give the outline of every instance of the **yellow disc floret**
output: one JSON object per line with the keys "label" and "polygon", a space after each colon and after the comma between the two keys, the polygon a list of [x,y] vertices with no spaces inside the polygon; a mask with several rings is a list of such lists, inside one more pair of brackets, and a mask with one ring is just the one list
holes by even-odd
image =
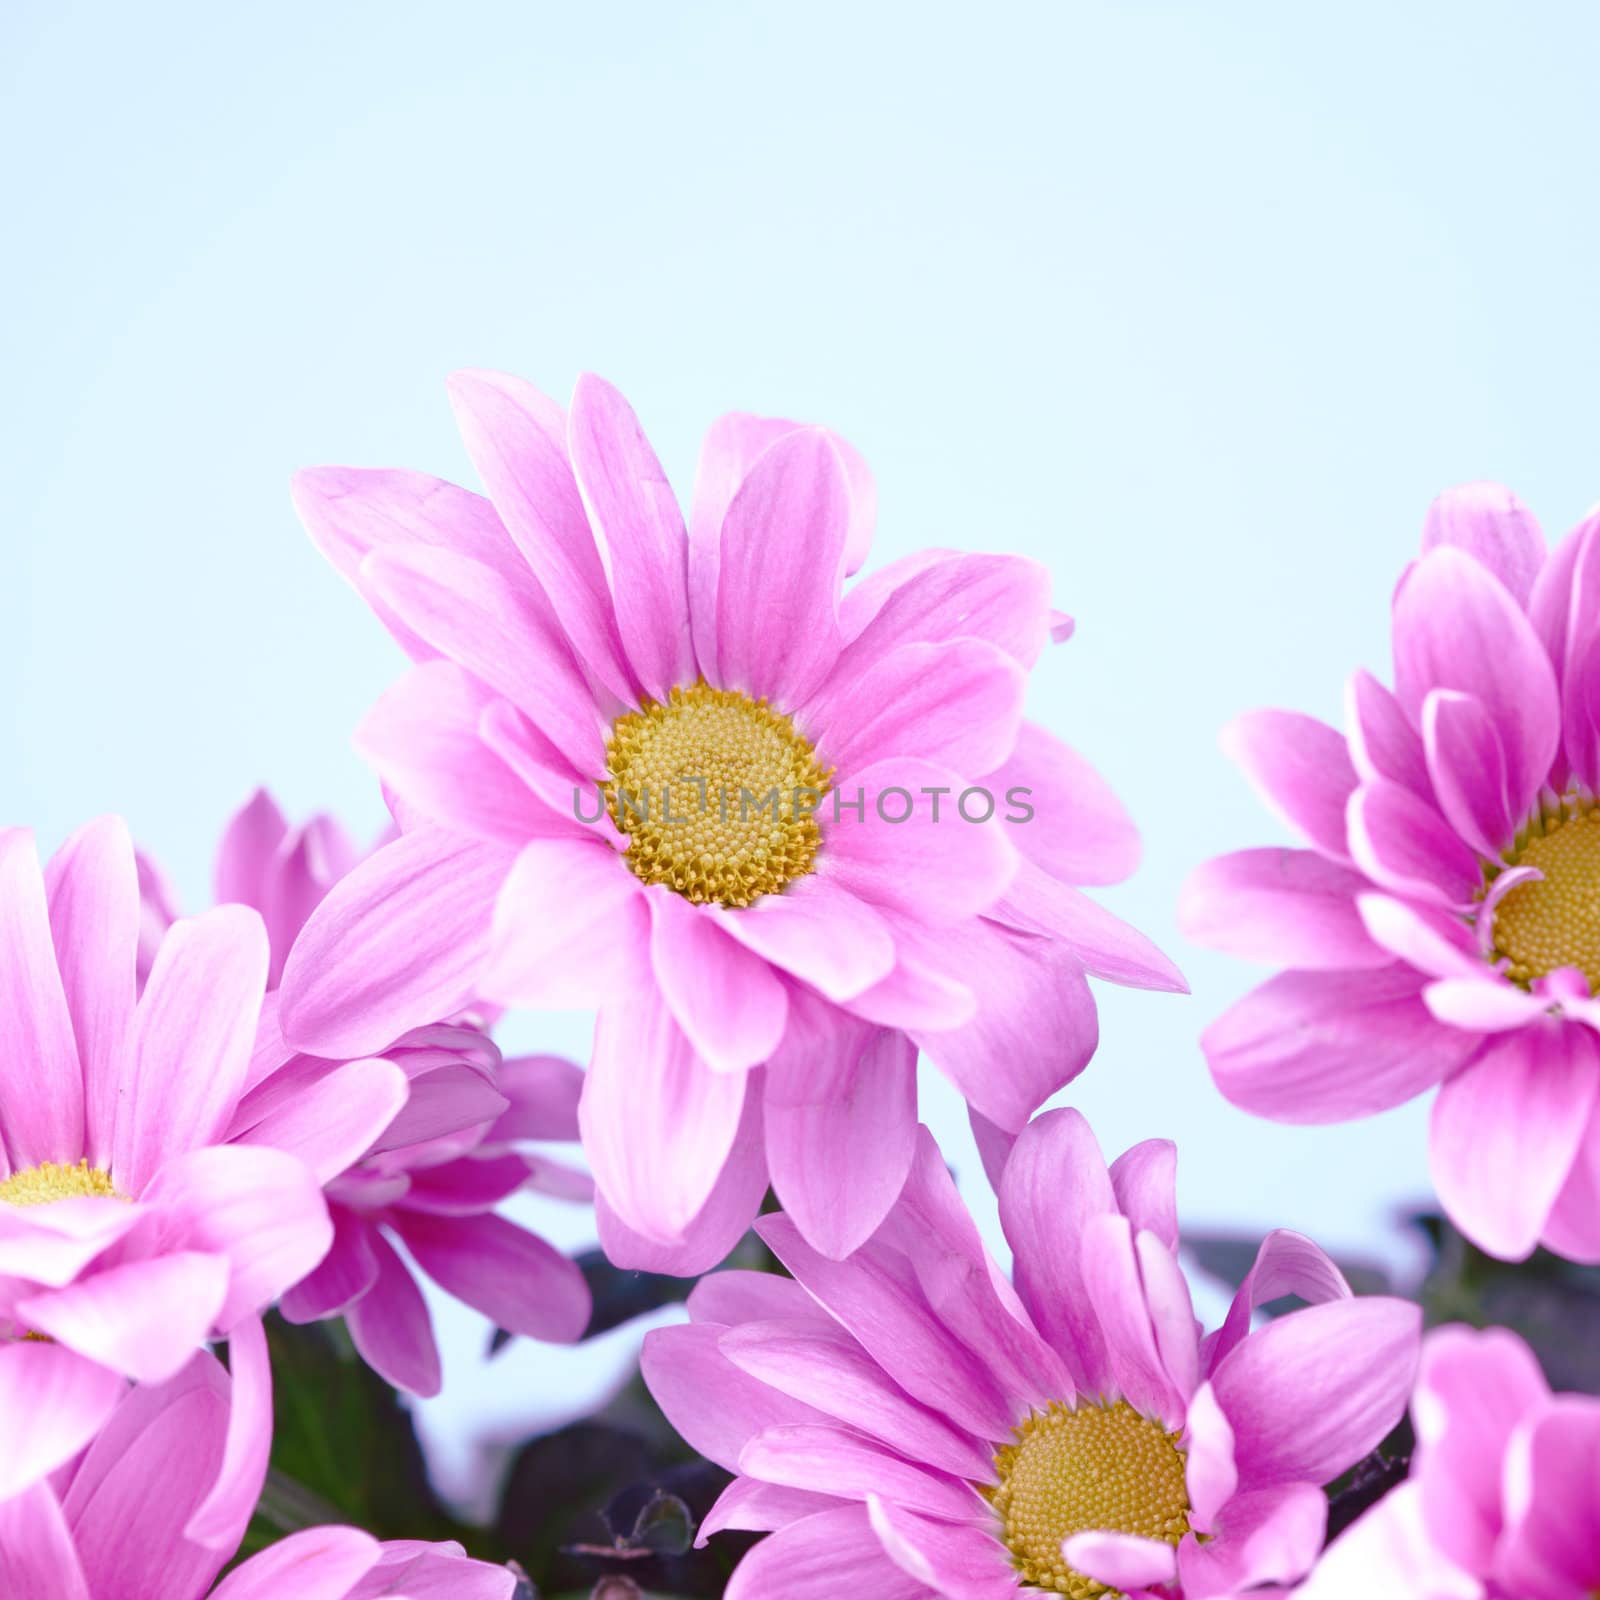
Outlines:
{"label": "yellow disc floret", "polygon": [[92,1196],[121,1199],[108,1173],[82,1160],[75,1164],[60,1164],[45,1162],[33,1167],[23,1169],[0,1181],[0,1202],[20,1206],[33,1206],[65,1199]]}
{"label": "yellow disc floret", "polygon": [[627,864],[642,881],[669,887],[694,902],[741,908],[810,872],[822,837],[812,812],[827,791],[830,774],[788,716],[740,692],[713,688],[702,681],[687,689],[673,688],[666,704],[647,699],[641,710],[618,717],[610,734],[605,795],[612,819],[628,837]]}
{"label": "yellow disc floret", "polygon": [[1121,1400],[1111,1404],[1084,1402],[1073,1408],[1057,1403],[1032,1415],[1015,1430],[1017,1440],[995,1453],[1000,1484],[989,1495],[1003,1526],[1003,1537],[1023,1585],[1084,1600],[1115,1592],[1068,1566],[1062,1554],[1062,1542],[1072,1534],[1094,1530],[1126,1533],[1177,1545],[1189,1530],[1184,1457],[1174,1436]]}
{"label": "yellow disc floret", "polygon": [[1509,864],[1539,868],[1544,877],[1509,889],[1494,910],[1494,941],[1497,952],[1507,960],[1506,976],[1523,985],[1565,966],[1582,970],[1593,993],[1600,990],[1600,810],[1591,809],[1575,815],[1545,817]]}

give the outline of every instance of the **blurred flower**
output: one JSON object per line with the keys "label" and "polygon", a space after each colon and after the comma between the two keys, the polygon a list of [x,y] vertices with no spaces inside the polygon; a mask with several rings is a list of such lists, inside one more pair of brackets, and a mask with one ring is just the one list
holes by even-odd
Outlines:
{"label": "blurred flower", "polygon": [[[109,1414],[128,1377],[154,1383],[173,1378],[204,1342],[253,1326],[256,1314],[322,1260],[333,1234],[317,1178],[304,1162],[281,1149],[225,1142],[249,1077],[267,966],[267,941],[256,912],[231,905],[173,925],[159,947],[148,982],[136,999],[135,958],[140,908],[133,849],[123,822],[109,817],[80,829],[41,870],[28,831],[0,831],[0,1439],[0,1497],[39,1479],[81,1450]],[[385,1108],[355,1085],[326,1113],[320,1148],[352,1158],[370,1142]]]}
{"label": "blurred flower", "polygon": [[[289,1149],[311,1164],[324,1184],[335,1233],[325,1261],[283,1297],[283,1314],[297,1323],[343,1314],[362,1357],[391,1384],[425,1396],[440,1391],[440,1359],[426,1302],[393,1241],[398,1240],[429,1278],[506,1330],[553,1343],[580,1338],[590,1317],[590,1293],[577,1265],[538,1236],[495,1213],[504,1200],[524,1188],[586,1202],[593,1193],[588,1175],[522,1146],[531,1141],[575,1141],[582,1073],[570,1062],[546,1055],[504,1060],[491,1037],[467,1020],[445,1021],[412,1029],[372,1058],[343,1063],[293,1051],[276,1027],[275,996],[269,998],[246,1092],[229,1124],[230,1139]],[[266,790],[259,791],[229,820],[218,851],[215,890],[260,910],[272,943],[272,972],[279,972],[305,920],[322,897],[361,857],[336,820],[322,814],[291,828]],[[387,1110],[363,1148],[331,1136],[353,1085],[387,1096]]]}
{"label": "blurred flower", "polygon": [[1267,981],[1209,1028],[1202,1041],[1218,1086],[1236,1105],[1287,1122],[1327,1122],[1374,1114],[1441,1083],[1431,1118],[1430,1167],[1443,1205],[1463,1232],[1491,1254],[1521,1260],[1540,1242],[1577,1260],[1600,1261],[1600,1006],[1593,995],[1600,969],[1600,519],[1596,512],[1548,556],[1535,521],[1508,490],[1479,483],[1436,500],[1425,525],[1422,556],[1404,574],[1393,597],[1394,692],[1360,671],[1348,685],[1345,736],[1311,718],[1287,711],[1255,711],[1231,725],[1224,742],[1266,799],[1312,848],[1247,850],[1208,863],[1186,885],[1181,921],[1192,939],[1294,969]]}
{"label": "blurred flower", "polygon": [[753,1217],[770,1179],[806,1237],[840,1257],[872,1233],[902,1185],[916,1145],[915,1046],[924,1047],[985,1122],[1011,1132],[1087,1063],[1098,1036],[1086,975],[1170,990],[1183,980],[1151,944],[1070,886],[1118,881],[1134,868],[1138,838],[1120,805],[1084,760],[1021,716],[1027,675],[1049,634],[1070,629],[1049,607],[1047,573],[1021,558],[924,552],[840,592],[866,556],[876,509],[871,477],[856,452],[830,432],[735,413],[716,423],[705,441],[687,530],[660,466],[624,398],[599,378],[580,379],[569,415],[519,379],[468,371],[450,383],[459,421],[490,500],[417,473],[328,468],[300,474],[295,498],[313,537],[418,663],[371,712],[357,738],[399,803],[405,835],[349,874],[312,916],[284,972],[285,1029],[299,1047],[333,1055],[365,1052],[480,990],[507,1004],[600,1008],[581,1114],[607,1252],[621,1264],[692,1274],[719,1261]]}
{"label": "blurred flower", "polygon": [[[1149,1140],[1106,1167],[1086,1121],[1072,1109],[1044,1114],[1018,1138],[999,1181],[1000,1217],[1015,1257],[1015,1289],[990,1261],[927,1132],[904,1192],[873,1240],[847,1262],[832,1263],[808,1246],[787,1216],[763,1217],[758,1230],[798,1281],[738,1272],[711,1274],[690,1296],[691,1323],[649,1333],[642,1358],[650,1390],[692,1446],[739,1475],[702,1527],[778,1530],[743,1560],[727,1600],[806,1600],[826,1592],[1000,1600],[1019,1591],[1205,1597],[1298,1578],[1312,1565],[1325,1535],[1326,1485],[1373,1448],[1401,1416],[1415,1372],[1420,1312],[1395,1298],[1353,1298],[1336,1266],[1307,1239],[1281,1230],[1267,1236],[1221,1327],[1202,1339],[1177,1259],[1173,1145]],[[1252,1309],[1288,1293],[1312,1303],[1251,1331]]]}
{"label": "blurred flower", "polygon": [[1354,1594],[1365,1600],[1588,1600],[1600,1589],[1600,1399],[1587,1395],[1551,1394],[1532,1351],[1511,1332],[1451,1326],[1427,1335],[1412,1409],[1418,1439],[1409,1477],[1336,1540],[1300,1593],[1308,1600],[1339,1600]]}
{"label": "blurred flower", "polygon": [[[202,1352],[163,1384],[143,1385],[125,1392],[102,1431],[76,1460],[19,1495],[0,1501],[0,1593],[14,1600],[193,1600],[210,1592],[215,1600],[368,1600],[380,1596],[448,1595],[451,1600],[510,1600],[515,1582],[507,1570],[468,1560],[459,1545],[378,1541],[349,1528],[320,1528],[293,1535],[244,1562],[213,1591],[210,1586],[243,1536],[264,1476],[271,1424],[269,1403],[263,1411],[235,1396],[235,1382],[214,1358]],[[193,1529],[207,1506],[227,1505],[215,1537],[200,1541]]]}

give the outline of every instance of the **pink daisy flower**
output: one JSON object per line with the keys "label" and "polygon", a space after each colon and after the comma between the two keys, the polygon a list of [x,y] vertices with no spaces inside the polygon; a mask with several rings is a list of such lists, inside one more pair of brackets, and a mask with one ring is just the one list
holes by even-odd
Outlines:
{"label": "pink daisy flower", "polygon": [[[829,1262],[781,1214],[761,1219],[757,1228],[797,1281],[731,1271],[708,1276],[689,1298],[690,1324],[651,1332],[644,1347],[644,1377],[670,1419],[696,1450],[739,1474],[701,1529],[777,1530],[740,1563],[727,1600],[822,1600],[845,1592],[893,1600],[1004,1600],[1017,1592],[1207,1598],[1303,1575],[1320,1550],[1327,1516],[1323,1487],[1373,1448],[1401,1416],[1415,1371],[1420,1312],[1399,1299],[1354,1297],[1333,1263],[1307,1239],[1282,1231],[1267,1236],[1221,1327],[1202,1339],[1177,1259],[1173,1145],[1149,1140],[1106,1167],[1085,1119],[1069,1108],[1044,1114],[1018,1138],[999,1181],[1000,1216],[1015,1256],[1014,1289],[988,1258],[926,1130],[903,1194],[874,1238],[847,1262]],[[1312,1303],[1251,1331],[1253,1308],[1287,1293]]]}
{"label": "pink daisy flower", "polygon": [[[128,1389],[93,1443],[44,1482],[0,1503],[0,1591],[10,1600],[193,1600],[209,1594],[216,1600],[370,1600],[379,1596],[449,1596],[451,1600],[510,1600],[515,1586],[508,1570],[468,1560],[458,1544],[382,1543],[349,1528],[321,1528],[294,1535],[244,1562],[213,1590],[210,1586],[241,1540],[264,1476],[270,1431],[270,1407],[240,1428],[241,1401],[229,1376],[215,1359],[202,1352],[165,1383]],[[216,1501],[219,1481],[230,1509],[215,1541],[196,1541],[192,1526],[207,1505]],[[239,1450],[241,1430],[251,1435],[248,1450]]]}
{"label": "pink daisy flower", "polygon": [[[78,1452],[111,1413],[127,1377],[156,1384],[174,1376],[204,1342],[248,1329],[261,1309],[317,1266],[333,1234],[316,1175],[286,1150],[225,1141],[247,1083],[267,968],[267,942],[259,916],[244,907],[224,907],[173,926],[160,946],[148,981],[136,998],[135,967],[140,908],[133,852],[124,824],[112,817],[84,827],[41,870],[29,832],[0,831],[0,1411],[8,1420],[0,1453],[0,1497],[33,1482]],[[355,1092],[325,1107],[319,1142],[325,1151],[371,1139],[373,1104]]]}
{"label": "pink daisy flower", "polygon": [[1082,758],[1021,716],[1026,677],[1055,623],[1044,569],[1018,558],[927,551],[841,590],[868,553],[876,496],[857,453],[825,430],[734,414],[707,435],[687,527],[634,413],[602,379],[580,379],[569,415],[519,379],[470,371],[450,381],[459,424],[490,499],[415,473],[328,468],[300,474],[294,496],[313,537],[418,663],[369,714],[357,740],[401,805],[405,835],[348,875],[312,916],[284,974],[285,1026],[301,1048],[334,1055],[364,1052],[479,990],[504,1004],[599,1008],[580,1116],[608,1252],[621,1263],[692,1273],[717,1262],[748,1224],[770,1179],[807,1237],[838,1257],[870,1235],[901,1187],[916,1145],[915,1050],[924,1047],[981,1118],[1011,1132],[1086,1064],[1097,1038],[1087,975],[1171,990],[1183,982],[1159,951],[1072,886],[1118,881],[1135,866],[1138,839],[1122,808]]}
{"label": "pink daisy flower", "polygon": [[[281,1310],[294,1323],[343,1314],[358,1351],[388,1382],[420,1395],[439,1393],[442,1367],[428,1307],[409,1264],[508,1331],[555,1343],[580,1339],[592,1313],[590,1293],[578,1265],[541,1238],[497,1213],[502,1203],[524,1188],[585,1202],[593,1195],[588,1175],[522,1146],[531,1141],[576,1141],[581,1071],[564,1059],[542,1056],[505,1060],[489,1035],[467,1021],[445,1021],[411,1029],[374,1058],[342,1063],[302,1054],[283,1043],[272,996],[252,1062],[251,1081],[228,1126],[230,1140],[288,1147],[314,1167],[323,1183],[334,1232],[325,1260],[283,1296]],[[362,858],[336,820],[323,814],[292,827],[264,789],[236,812],[224,831],[215,871],[216,892],[259,909],[271,942],[269,979],[281,969],[306,918],[332,886]],[[354,1083],[387,1107],[362,1146],[327,1135]],[[151,898],[146,915],[159,921],[160,903]]]}
{"label": "pink daisy flower", "polygon": [[1420,1375],[1412,1409],[1418,1440],[1409,1477],[1335,1541],[1299,1594],[1311,1600],[1493,1600],[1588,1600],[1600,1591],[1600,1400],[1588,1395],[1552,1394],[1530,1349],[1506,1329],[1475,1330],[1454,1326],[1431,1332],[1423,1343]]}
{"label": "pink daisy flower", "polygon": [[1443,495],[1428,513],[1421,557],[1404,573],[1393,598],[1394,691],[1359,671],[1348,685],[1345,734],[1296,712],[1256,711],[1232,724],[1224,743],[1262,795],[1311,848],[1246,850],[1208,863],[1186,885],[1181,916],[1188,936],[1229,952],[1288,966],[1211,1026],[1201,1041],[1218,1085],[1235,1105],[1286,1122],[1325,1122],[1375,1114],[1441,1084],[1431,1117],[1430,1166],[1441,1201],[1459,1228],[1491,1254],[1520,1260],[1539,1242],[1575,1259],[1600,1261],[1600,1005],[1600,808],[1600,514],[1593,515],[1548,555],[1535,520],[1507,489],[1479,483]]}

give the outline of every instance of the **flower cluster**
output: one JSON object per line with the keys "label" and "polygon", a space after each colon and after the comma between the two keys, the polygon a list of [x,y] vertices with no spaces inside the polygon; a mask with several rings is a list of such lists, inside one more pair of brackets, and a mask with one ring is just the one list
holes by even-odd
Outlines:
{"label": "flower cluster", "polygon": [[[1198,1600],[1268,1591],[1576,1599],[1600,1587],[1600,1401],[1550,1394],[1531,1354],[1506,1333],[1423,1332],[1416,1304],[1364,1294],[1307,1238],[1269,1232],[1217,1327],[1203,1329],[1182,1267],[1172,1143],[1149,1139],[1109,1164],[1077,1111],[1041,1109],[1091,1061],[1099,1036],[1091,980],[1183,992],[1172,961],[1083,891],[1133,871],[1139,836],[1085,758],[1022,714],[1030,670],[1071,629],[1038,565],[1013,557],[928,550],[866,574],[877,496],[861,455],[830,430],[734,413],[707,434],[686,519],[628,402],[587,376],[566,411],[518,379],[467,371],[449,389],[484,496],[416,472],[323,467],[297,477],[294,501],[318,546],[411,660],[356,731],[393,821],[369,851],[324,815],[294,826],[262,790],[223,829],[211,908],[193,917],[118,818],[89,823],[43,863],[24,829],[0,837],[0,1595],[167,1600],[527,1595],[526,1580],[461,1548],[304,1524],[223,1575],[263,1498],[275,1433],[268,1313],[290,1325],[341,1317],[358,1359],[397,1390],[438,1393],[442,1369],[421,1278],[514,1335],[571,1344],[595,1319],[581,1266],[505,1213],[528,1190],[587,1206],[613,1266],[695,1278],[687,1318],[646,1336],[643,1378],[684,1441],[730,1476],[698,1535],[764,1533],[731,1576],[728,1600],[1002,1600],[1013,1593]],[[1241,718],[1228,745],[1308,848],[1248,850],[1202,868],[1183,895],[1192,937],[1291,966],[1207,1030],[1203,1045],[1224,1094],[1260,1114],[1304,1122],[1377,1112],[1438,1082],[1432,1164],[1446,1210],[1486,1252],[1600,1258],[1600,518],[1547,556],[1531,516],[1504,491],[1478,486],[1442,498],[1395,596],[1395,688],[1356,675],[1346,736],[1286,711]],[[990,1256],[917,1109],[920,1053],[967,1102],[1013,1260],[1009,1276]],[[1411,1405],[1418,1443],[1413,1475],[1324,1551],[1331,1486],[1386,1441]],[[589,1062],[506,1054],[494,1037],[505,1008],[596,1010]],[[753,1227],[768,1270],[722,1267]]]}

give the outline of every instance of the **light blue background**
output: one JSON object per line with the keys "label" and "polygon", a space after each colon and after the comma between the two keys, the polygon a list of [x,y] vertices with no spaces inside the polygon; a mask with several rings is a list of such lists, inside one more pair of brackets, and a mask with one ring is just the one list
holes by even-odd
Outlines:
{"label": "light blue background", "polygon": [[[878,561],[930,543],[1026,552],[1050,563],[1080,633],[1036,673],[1032,710],[1098,762],[1146,830],[1145,867],[1108,901],[1178,954],[1195,984],[1193,1000],[1102,991],[1103,1052],[1072,1092],[1112,1152],[1155,1132],[1182,1138],[1181,1196],[1191,1223],[1300,1226],[1334,1247],[1391,1250],[1390,1208],[1426,1192],[1423,1106],[1344,1128],[1285,1131],[1232,1112],[1212,1089],[1194,1037],[1258,973],[1180,946],[1171,910],[1185,870],[1211,853],[1280,836],[1215,748],[1217,726],[1249,705],[1291,704],[1335,719],[1350,668],[1387,669],[1386,598],[1436,490],[1472,476],[1510,481],[1558,534],[1597,496],[1600,11],[1575,5],[1105,6],[514,4],[45,5],[11,0],[0,15],[0,542],[1,818],[34,824],[50,845],[91,814],[119,809],[199,906],[221,818],[263,778],[297,811],[329,806],[369,830],[382,813],[348,732],[397,667],[398,654],[298,531],[285,492],[292,468],[321,461],[406,465],[467,477],[441,388],[456,365],[501,366],[564,396],[578,370],[598,369],[628,392],[684,492],[704,424],[734,406],[833,423],[867,453],[882,494]],[[456,1323],[450,1396],[428,1420],[455,1444],[559,1369],[531,1346],[477,1373],[477,1324]],[[989,1207],[954,1096],[929,1086],[928,1111],[980,1212]],[[583,1052],[583,1018],[519,1022],[516,1037]]]}

